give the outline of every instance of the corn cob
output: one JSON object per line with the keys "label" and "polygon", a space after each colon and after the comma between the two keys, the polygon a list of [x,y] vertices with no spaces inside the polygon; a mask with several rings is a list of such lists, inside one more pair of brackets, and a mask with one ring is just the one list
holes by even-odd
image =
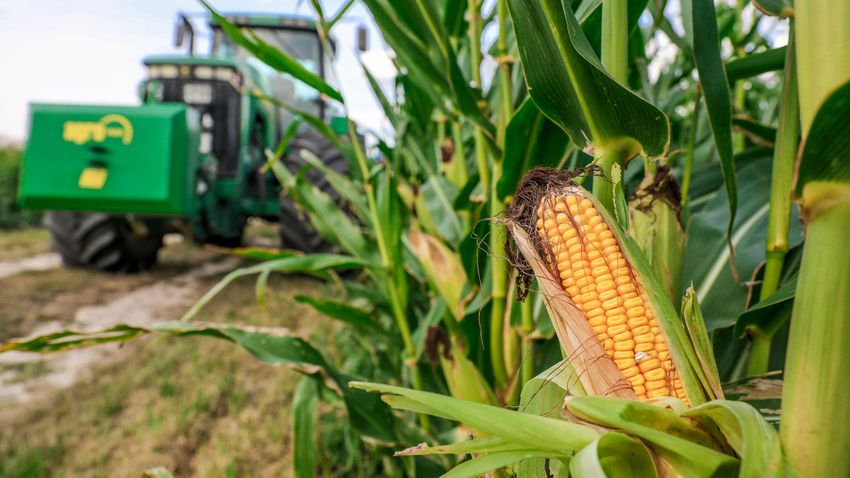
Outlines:
{"label": "corn cob", "polygon": [[543,195],[537,209],[537,231],[542,240],[549,265],[555,269],[564,291],[583,314],[607,354],[630,384],[638,398],[651,398],[663,396],[673,396],[688,401],[669,351],[669,346],[659,326],[651,303],[634,270],[621,249],[616,236],[593,202],[577,187],[567,187]]}

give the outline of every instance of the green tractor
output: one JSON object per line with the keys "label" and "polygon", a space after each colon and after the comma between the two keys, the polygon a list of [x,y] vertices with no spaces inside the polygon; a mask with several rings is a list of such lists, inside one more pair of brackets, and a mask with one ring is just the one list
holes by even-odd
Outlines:
{"label": "green tractor", "polygon": [[[193,22],[181,14],[177,29],[177,46],[188,44],[188,55],[151,56],[143,59],[148,74],[139,87],[141,106],[31,105],[30,135],[24,159],[19,200],[24,208],[49,210],[44,221],[52,235],[53,245],[67,265],[128,272],[146,269],[155,264],[164,233],[179,232],[197,242],[229,247],[239,246],[247,220],[253,217],[279,222],[282,247],[307,251],[323,250],[327,246],[281,189],[271,172],[263,172],[266,148],[274,150],[288,125],[295,119],[289,111],[249,93],[257,90],[283,104],[324,119],[338,135],[346,132],[347,124],[311,87],[268,67],[232,41],[213,20],[209,24],[212,34],[210,55],[195,56]],[[226,18],[237,26],[251,28],[260,38],[298,60],[306,68],[325,78],[329,61],[313,21],[293,16],[230,16]],[[303,164],[300,152],[308,149],[333,170],[347,175],[348,165],[343,155],[324,137],[306,127],[295,135],[282,161],[294,172]],[[311,170],[307,175],[315,186],[338,198],[320,173]]]}

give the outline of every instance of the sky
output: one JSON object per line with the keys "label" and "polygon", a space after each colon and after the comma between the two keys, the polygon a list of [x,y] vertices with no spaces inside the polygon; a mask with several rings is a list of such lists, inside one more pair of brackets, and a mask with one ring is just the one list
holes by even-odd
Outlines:
{"label": "sky", "polygon": [[[178,11],[193,13],[202,12],[202,6],[194,0],[0,0],[0,98],[0,142],[24,143],[27,136],[29,102],[43,102],[132,105],[138,103],[137,88],[144,75],[141,59],[147,55],[185,51],[173,46],[175,21]],[[386,121],[360,69],[356,48],[356,27],[362,23],[370,29],[369,50],[361,55],[362,60],[387,90],[391,87],[395,69],[367,11],[357,3],[331,33],[337,43],[337,70],[341,78],[340,85],[351,115],[359,124],[376,131],[386,131]],[[211,4],[221,12],[255,12],[312,14],[309,0],[213,0]],[[196,52],[207,52],[206,28],[199,28]],[[344,0],[322,0],[327,15],[334,13]]]}

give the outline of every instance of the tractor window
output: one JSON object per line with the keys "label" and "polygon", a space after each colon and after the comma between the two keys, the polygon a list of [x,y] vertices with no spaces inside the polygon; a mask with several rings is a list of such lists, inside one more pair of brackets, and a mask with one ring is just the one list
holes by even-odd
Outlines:
{"label": "tractor window", "polygon": [[[311,87],[287,75],[280,73],[252,56],[234,42],[218,28],[216,28],[212,55],[222,57],[235,57],[243,59],[262,74],[272,95],[282,102],[315,114],[319,114],[319,93]],[[317,33],[312,31],[276,28],[252,28],[253,32],[263,40],[301,63],[305,68],[318,75],[323,75],[323,65],[321,65],[321,46]]]}

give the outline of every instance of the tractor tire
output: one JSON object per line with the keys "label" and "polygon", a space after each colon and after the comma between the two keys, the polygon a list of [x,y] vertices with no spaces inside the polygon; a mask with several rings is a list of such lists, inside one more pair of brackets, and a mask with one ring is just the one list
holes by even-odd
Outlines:
{"label": "tractor tire", "polygon": [[[333,246],[314,229],[306,215],[299,210],[287,193],[281,195],[280,206],[280,217],[279,224],[281,244],[283,248],[295,249],[305,252],[327,252],[332,250]],[[345,176],[349,175],[349,167],[346,158],[325,137],[313,130],[297,135],[290,143],[289,152],[284,160],[287,168],[294,174],[306,163],[301,157],[301,151],[306,150],[312,153],[322,161],[330,169]],[[306,177],[316,188],[325,193],[337,203],[341,205],[340,195],[331,185],[323,173],[311,167],[306,173]]]}
{"label": "tractor tire", "polygon": [[162,245],[162,233],[148,231],[144,235],[134,231],[130,223],[123,217],[97,213],[51,212],[45,216],[44,224],[51,233],[53,249],[59,253],[64,263],[68,266],[94,268],[102,271],[131,273],[149,269],[156,263],[158,252]]}

